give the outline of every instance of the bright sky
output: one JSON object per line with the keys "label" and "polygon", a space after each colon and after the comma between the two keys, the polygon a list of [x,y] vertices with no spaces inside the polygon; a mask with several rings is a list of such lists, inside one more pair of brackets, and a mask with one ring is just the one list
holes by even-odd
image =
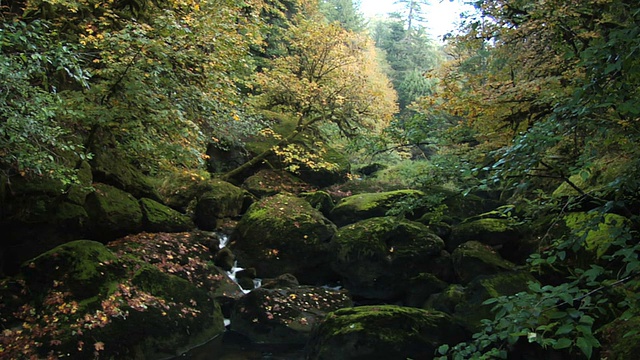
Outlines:
{"label": "bright sky", "polygon": [[[463,4],[463,1],[459,0],[450,1],[448,0],[431,0],[429,5],[426,9],[427,25],[430,35],[437,40],[441,40],[443,35],[456,28],[456,22],[460,20],[459,15],[463,10],[473,10],[472,6]],[[362,13],[367,17],[373,17],[377,15],[383,15],[401,9],[401,5],[395,5],[395,0],[360,0]]]}

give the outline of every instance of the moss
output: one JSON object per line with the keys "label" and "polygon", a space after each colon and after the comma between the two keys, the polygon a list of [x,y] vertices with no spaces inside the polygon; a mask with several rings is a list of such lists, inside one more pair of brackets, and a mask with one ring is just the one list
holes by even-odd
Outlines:
{"label": "moss", "polygon": [[230,183],[219,180],[211,180],[207,182],[207,191],[200,194],[198,198],[195,210],[195,221],[199,228],[206,230],[216,230],[220,224],[222,218],[237,216],[243,211],[245,200],[248,195],[244,190]]}
{"label": "moss", "polygon": [[332,268],[341,275],[346,287],[356,295],[371,298],[390,299],[403,293],[411,286],[411,278],[421,273],[432,272],[437,263],[434,258],[439,257],[445,243],[425,225],[418,223],[391,217],[380,217],[363,220],[340,228],[332,240],[333,255]]}
{"label": "moss", "polygon": [[435,294],[429,297],[425,304],[424,303],[425,308],[430,308],[450,314],[453,314],[456,306],[465,300],[465,289],[462,285],[456,284],[451,284],[440,293]]}
{"label": "moss", "polygon": [[338,226],[343,226],[361,220],[368,218],[385,216],[390,209],[399,202],[408,198],[416,199],[425,196],[423,192],[415,190],[397,190],[388,192],[359,194],[347,197],[341,200],[334,208],[331,212],[330,217]]}
{"label": "moss", "polygon": [[88,240],[77,240],[59,246],[27,262],[22,266],[22,270],[33,282],[37,288],[45,288],[57,281],[64,283],[69,287],[77,298],[82,299],[88,298],[99,294],[105,283],[108,283],[114,274],[104,276],[108,264],[117,261],[117,257],[101,243]]}
{"label": "moss", "polygon": [[307,278],[315,275],[311,269],[327,262],[328,248],[328,242],[335,232],[335,226],[328,221],[320,212],[312,207],[308,202],[291,194],[283,193],[264,199],[251,205],[238,224],[232,236],[233,249],[241,262],[247,266],[255,267],[261,277],[273,277],[288,272],[298,277]]}
{"label": "moss", "polygon": [[565,224],[577,237],[584,237],[585,245],[585,249],[589,252],[595,254],[596,258],[601,258],[607,251],[611,244],[622,231],[630,226],[630,220],[624,217],[616,214],[605,214],[603,218],[596,214],[592,214],[584,212],[578,213],[571,213],[564,217]]}
{"label": "moss", "polygon": [[85,203],[86,197],[89,194],[93,191],[92,187],[93,179],[92,170],[90,165],[86,161],[82,161],[80,165],[77,176],[78,178],[78,183],[71,186],[67,194],[67,200],[71,202],[79,205],[83,205]]}
{"label": "moss", "polygon": [[101,240],[113,239],[127,234],[136,232],[140,230],[142,225],[142,212],[136,199],[130,194],[108,185],[102,184],[94,184],[96,191],[88,195],[85,208],[95,226],[96,231],[94,236]]}
{"label": "moss", "polygon": [[603,343],[602,357],[611,360],[626,360],[635,358],[640,351],[640,336],[637,332],[640,327],[640,316],[635,316],[627,320],[617,319],[601,328],[597,334]]}
{"label": "moss", "polygon": [[145,175],[138,169],[128,162],[125,157],[114,150],[106,150],[106,148],[100,148],[96,147],[93,149],[94,155],[91,161],[91,165],[93,170],[93,176],[95,181],[111,185],[130,193],[137,198],[147,197],[160,202],[160,197],[153,184],[150,178]]}
{"label": "moss", "polygon": [[436,311],[387,305],[379,306],[365,306],[341,309],[329,314],[319,328],[309,344],[309,359],[355,359],[378,358],[400,359],[411,358],[430,359],[439,345],[445,343],[455,344],[464,339],[466,334],[449,315]]}
{"label": "moss", "polygon": [[505,243],[517,241],[521,238],[520,231],[515,220],[510,218],[505,219],[501,218],[484,218],[460,224],[453,228],[449,242],[447,243],[447,247],[451,252],[460,244],[469,241],[478,241],[490,245],[504,245]]}
{"label": "moss", "polygon": [[465,300],[461,302],[455,307],[454,316],[460,320],[469,330],[476,332],[481,329],[481,319],[493,319],[494,315],[491,309],[492,305],[484,305],[481,303],[490,298],[511,295],[528,290],[528,283],[535,280],[529,273],[513,271],[486,276],[477,277],[468,285],[465,291]]}
{"label": "moss", "polygon": [[[630,162],[624,157],[614,157],[610,155],[599,159],[589,166],[579,170],[579,172],[570,176],[569,181],[586,193],[592,193],[601,191],[607,188],[607,185],[619,178],[625,171]],[[552,196],[556,197],[577,196],[581,194],[565,181],[553,192]],[[606,195],[598,195],[601,197],[606,197]]]}
{"label": "moss", "polygon": [[325,191],[314,191],[312,192],[307,192],[299,194],[299,196],[309,202],[313,207],[321,212],[326,216],[328,216],[335,205],[332,198],[330,194]]}
{"label": "moss", "polygon": [[145,198],[140,200],[140,204],[142,211],[145,230],[155,232],[177,232],[189,230],[194,227],[193,223],[189,217],[176,211],[153,200]]}
{"label": "moss", "polygon": [[452,254],[452,258],[455,272],[462,283],[467,283],[477,276],[494,274],[498,272],[513,270],[516,266],[510,262],[503,259],[491,248],[477,241],[469,241],[459,246]]}
{"label": "moss", "polygon": [[311,189],[311,185],[304,182],[295,176],[284,171],[279,171],[267,169],[263,169],[248,178],[243,182],[242,187],[254,195],[260,198],[274,195],[281,192],[299,193]]}

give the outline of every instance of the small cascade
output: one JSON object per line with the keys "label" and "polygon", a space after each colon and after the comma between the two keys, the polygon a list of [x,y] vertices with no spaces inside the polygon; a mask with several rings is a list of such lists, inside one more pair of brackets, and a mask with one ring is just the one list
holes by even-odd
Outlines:
{"label": "small cascade", "polygon": [[[236,274],[240,271],[244,270],[244,268],[238,266],[237,260],[235,261],[233,266],[230,271],[227,271],[227,274],[234,282],[238,284],[237,277],[236,279]],[[228,245],[229,241],[229,236],[225,234],[218,233],[219,244],[219,248],[222,249]],[[253,279],[254,289],[260,287],[263,279],[256,278]],[[246,294],[250,292],[252,289],[246,290],[240,286],[241,290]]]}

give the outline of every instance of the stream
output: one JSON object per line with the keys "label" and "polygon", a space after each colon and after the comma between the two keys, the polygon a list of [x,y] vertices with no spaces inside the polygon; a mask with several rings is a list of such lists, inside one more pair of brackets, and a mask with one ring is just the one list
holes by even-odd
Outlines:
{"label": "stream", "polygon": [[[304,351],[303,346],[283,345],[263,345],[254,343],[243,336],[229,329],[231,327],[231,323],[229,319],[224,319],[227,330],[221,335],[200,346],[193,349],[173,359],[176,360],[182,359],[199,360],[300,360],[304,359]],[[221,250],[229,244],[229,236],[221,233],[215,233],[220,242],[219,246]],[[238,266],[236,261],[232,269],[226,273],[237,284],[236,273],[245,269]],[[254,281],[254,289],[261,286],[261,279],[257,278]],[[252,290],[246,290],[241,288],[245,294]]]}

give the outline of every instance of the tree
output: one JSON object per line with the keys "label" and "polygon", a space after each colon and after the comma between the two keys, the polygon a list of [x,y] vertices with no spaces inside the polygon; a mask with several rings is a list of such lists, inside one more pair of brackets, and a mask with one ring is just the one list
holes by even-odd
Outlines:
{"label": "tree", "polygon": [[[316,17],[317,13],[312,8],[307,16],[298,18],[294,27],[290,28],[288,40],[289,50],[287,55],[274,59],[270,67],[256,74],[256,83],[259,94],[254,98],[258,107],[290,115],[297,120],[295,130],[284,138],[276,147],[290,142],[300,134],[311,131],[318,131],[321,124],[334,124],[343,135],[349,136],[363,130],[378,131],[388,124],[396,108],[395,95],[387,79],[379,70],[373,45],[364,34],[348,32],[336,23],[327,23]],[[225,177],[232,177],[261,162],[273,149],[255,157],[239,168],[227,173]]]}
{"label": "tree", "polygon": [[320,3],[320,10],[329,22],[339,22],[343,28],[349,31],[360,32],[366,28],[366,22],[364,17],[359,10],[360,3],[352,0],[322,0]]}
{"label": "tree", "polygon": [[[501,184],[503,189],[518,190],[528,204],[537,203],[537,210],[561,218],[564,211],[587,206],[593,219],[580,224],[568,236],[554,237],[552,233],[542,238],[540,253],[531,255],[529,262],[533,270],[554,269],[555,282],[551,285],[531,284],[527,293],[489,300],[497,312],[495,320],[485,322],[486,327],[474,336],[475,342],[455,346],[452,356],[459,358],[504,357],[508,348],[520,340],[590,358],[601,344],[595,334],[599,326],[615,318],[628,319],[638,312],[638,297],[634,290],[638,285],[638,246],[634,230],[624,226],[609,238],[607,255],[593,257],[587,265],[577,261],[587,250],[586,234],[604,224],[606,218],[621,214],[638,222],[633,210],[639,202],[638,159],[638,121],[639,117],[637,92],[640,79],[640,62],[635,54],[640,45],[640,13],[633,2],[624,0],[589,2],[492,0],[476,2],[482,17],[467,23],[466,34],[456,40],[452,51],[453,61],[441,70],[439,87],[433,95],[423,100],[421,110],[430,115],[455,119],[450,128],[472,127],[485,147],[485,153],[494,159],[478,167],[478,176],[487,176],[484,186]],[[576,178],[589,179],[589,168],[596,162],[611,158],[623,170],[594,190],[586,191],[577,184]],[[522,190],[541,180],[553,179],[571,186],[577,194],[561,201],[538,188],[533,194]],[[558,278],[564,273],[568,276],[562,281]]]}
{"label": "tree", "polygon": [[107,139],[134,163],[151,172],[176,166],[196,167],[204,163],[206,143],[238,142],[242,136],[255,130],[256,119],[243,103],[254,67],[251,49],[262,45],[263,23],[258,15],[272,10],[260,0],[237,3],[233,1],[203,2],[176,0],[161,3],[141,1],[113,2],[28,0],[21,12],[4,15],[10,17],[3,25],[3,54],[2,72],[13,95],[3,98],[1,119],[6,137],[0,148],[4,156],[3,170],[8,173],[58,174],[57,169],[73,170],[75,161],[62,164],[61,159],[73,151],[87,157],[87,152],[100,148]]}
{"label": "tree", "polygon": [[416,23],[420,24],[420,25],[426,22],[426,18],[424,17],[424,13],[423,6],[429,5],[429,0],[396,0],[396,4],[402,5],[403,9],[401,16],[403,16],[405,20],[407,33],[410,34],[412,30],[416,27]]}

